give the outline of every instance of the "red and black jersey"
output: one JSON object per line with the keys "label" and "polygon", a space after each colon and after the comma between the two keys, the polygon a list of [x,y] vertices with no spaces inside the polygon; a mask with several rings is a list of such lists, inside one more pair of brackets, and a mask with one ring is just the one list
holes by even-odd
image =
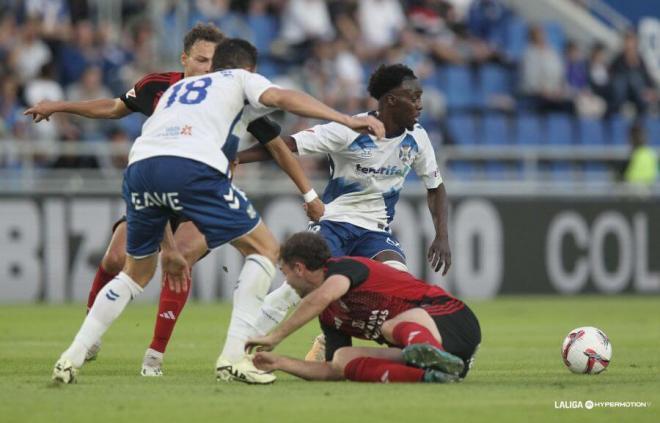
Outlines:
{"label": "red and black jersey", "polygon": [[[152,73],[145,76],[139,81],[135,85],[131,90],[121,96],[120,98],[128,108],[134,112],[138,112],[148,116],[152,115],[163,93],[171,86],[184,78],[183,72],[166,72],[164,73]],[[277,123],[266,117],[263,117],[250,123],[246,130],[253,135],[261,144],[265,144],[280,135],[281,128]]]}
{"label": "red and black jersey", "polygon": [[346,336],[375,340],[382,343],[381,327],[384,322],[405,311],[415,308],[423,308],[432,316],[451,314],[465,308],[464,303],[457,299],[440,287],[428,284],[406,272],[400,271],[382,263],[364,257],[340,257],[330,259],[326,266],[326,278],[336,274],[346,276],[352,282],[349,291],[339,299],[328,306],[319,317],[324,332],[340,332]]}
{"label": "red and black jersey", "polygon": [[121,96],[120,98],[131,111],[141,113],[147,116],[151,116],[156,107],[159,100],[162,95],[170,86],[183,79],[184,75],[182,72],[167,72],[163,73],[152,73],[148,74],[138,81],[133,88]]}

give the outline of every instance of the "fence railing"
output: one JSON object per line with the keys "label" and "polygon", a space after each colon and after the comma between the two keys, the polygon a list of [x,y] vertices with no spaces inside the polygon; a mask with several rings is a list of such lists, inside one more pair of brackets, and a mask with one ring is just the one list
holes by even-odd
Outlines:
{"label": "fence railing", "polygon": [[[530,195],[547,193],[577,195],[587,192],[598,193],[629,192],[628,188],[618,182],[617,170],[631,153],[626,146],[508,146],[442,146],[436,149],[437,160],[443,177],[462,192],[495,192]],[[130,145],[105,142],[34,142],[10,140],[1,140],[0,145],[0,191],[35,190],[41,192],[118,192]],[[239,167],[236,178],[242,186],[259,190],[264,180],[269,180],[269,191],[292,192],[293,186],[285,174],[272,164],[251,164]],[[62,156],[72,158],[93,156],[99,168],[55,168],[51,165]],[[327,173],[318,167],[310,166],[309,177],[320,186],[327,178]],[[490,168],[494,163],[505,166],[494,172]],[[558,171],[552,167],[558,164],[568,165]],[[470,164],[466,170],[460,166]],[[597,168],[588,168],[594,164],[598,164]],[[660,156],[660,147],[655,148]]]}

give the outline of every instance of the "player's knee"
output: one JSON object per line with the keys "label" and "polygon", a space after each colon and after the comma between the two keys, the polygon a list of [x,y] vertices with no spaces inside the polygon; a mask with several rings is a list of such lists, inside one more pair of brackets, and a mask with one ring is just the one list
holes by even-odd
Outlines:
{"label": "player's knee", "polygon": [[343,347],[338,349],[337,349],[333,355],[331,364],[335,370],[343,372],[344,368],[353,358],[355,358],[352,352],[350,347]]}
{"label": "player's knee", "polygon": [[106,252],[102,260],[101,265],[106,272],[112,274],[117,274],[122,271],[125,263],[126,256],[124,252],[116,250],[111,249]]}
{"label": "player's knee", "polygon": [[388,260],[383,262],[383,264],[385,264],[400,271],[409,272],[409,271],[405,263],[402,262],[397,260]]}

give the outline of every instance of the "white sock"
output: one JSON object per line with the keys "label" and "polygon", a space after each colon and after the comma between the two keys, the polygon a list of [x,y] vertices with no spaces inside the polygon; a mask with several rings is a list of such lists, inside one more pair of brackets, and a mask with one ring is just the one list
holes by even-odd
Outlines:
{"label": "white sock", "polygon": [[264,336],[283,321],[289,309],[299,303],[301,299],[297,292],[285,281],[282,285],[266,296],[256,320],[255,327],[256,333],[251,336]]}
{"label": "white sock", "polygon": [[236,362],[244,356],[245,343],[255,331],[254,327],[257,316],[275,274],[275,265],[263,255],[253,254],[246,257],[245,263],[240,273],[233,297],[233,309],[225,343],[221,356],[231,362]]}
{"label": "white sock", "polygon": [[93,345],[100,341],[101,337],[113,322],[122,312],[131,299],[140,294],[144,290],[125,273],[121,272],[99,292],[95,301],[70,347],[62,354],[62,358],[70,360],[74,366],[78,368],[82,366],[88,349]]}

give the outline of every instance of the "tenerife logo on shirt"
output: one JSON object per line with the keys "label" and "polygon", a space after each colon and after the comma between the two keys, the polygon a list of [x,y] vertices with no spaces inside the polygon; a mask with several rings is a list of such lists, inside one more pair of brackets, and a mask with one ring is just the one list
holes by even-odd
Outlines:
{"label": "tenerife logo on shirt", "polygon": [[373,150],[377,150],[377,146],[371,138],[367,134],[362,134],[355,139],[348,147],[348,150],[352,152],[360,151],[361,158],[369,158],[373,156]]}
{"label": "tenerife logo on shirt", "polygon": [[415,158],[419,151],[418,145],[414,139],[409,133],[404,138],[400,145],[399,150],[399,158],[405,166],[411,166],[415,159]]}
{"label": "tenerife logo on shirt", "polygon": [[378,168],[361,166],[358,162],[356,165],[355,171],[357,174],[370,175],[395,176],[405,176],[405,170],[395,165],[380,167]]}

